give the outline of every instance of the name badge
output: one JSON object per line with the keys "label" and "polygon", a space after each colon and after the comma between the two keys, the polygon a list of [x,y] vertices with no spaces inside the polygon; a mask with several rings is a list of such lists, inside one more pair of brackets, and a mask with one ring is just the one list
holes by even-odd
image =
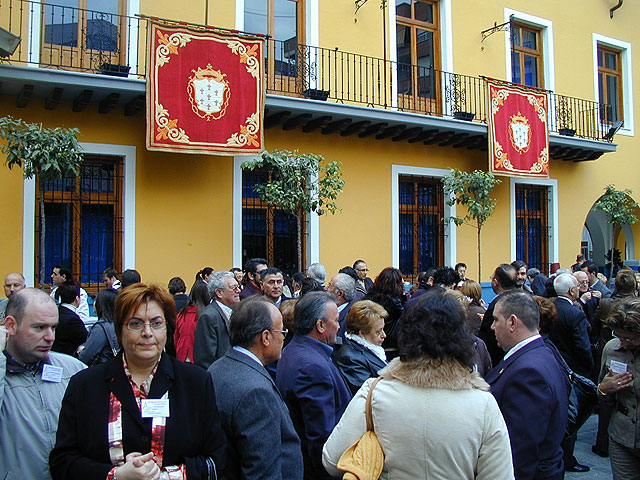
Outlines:
{"label": "name badge", "polygon": [[169,399],[142,399],[142,409],[141,414],[142,418],[165,417],[170,417],[169,406]]}
{"label": "name badge", "polygon": [[628,366],[626,363],[620,362],[611,359],[610,368],[614,374],[618,374],[627,372],[628,370]]}
{"label": "name badge", "polygon": [[42,380],[48,382],[56,383],[60,383],[62,379],[63,369],[62,367],[52,365],[48,364],[44,364],[42,372]]}

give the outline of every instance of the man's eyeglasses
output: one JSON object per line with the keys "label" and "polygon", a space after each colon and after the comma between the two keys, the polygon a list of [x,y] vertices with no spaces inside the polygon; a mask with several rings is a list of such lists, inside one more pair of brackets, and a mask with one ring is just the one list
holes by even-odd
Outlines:
{"label": "man's eyeglasses", "polygon": [[284,329],[280,330],[276,329],[273,329],[272,332],[278,332],[282,334],[285,338],[288,333],[288,329]]}
{"label": "man's eyeglasses", "polygon": [[149,325],[151,329],[157,331],[166,329],[167,325],[166,320],[162,319],[157,319],[150,322],[144,322],[140,320],[133,319],[126,323],[126,328],[130,331],[140,331],[144,329],[146,325]]}

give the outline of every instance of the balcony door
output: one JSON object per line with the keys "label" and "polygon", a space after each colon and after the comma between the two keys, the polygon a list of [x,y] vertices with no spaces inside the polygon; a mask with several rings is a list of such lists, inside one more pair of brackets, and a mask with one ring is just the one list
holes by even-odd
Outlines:
{"label": "balcony door", "polygon": [[75,70],[118,72],[118,66],[126,64],[125,52],[126,40],[126,0],[47,0],[42,11],[42,26],[41,64],[45,66],[60,66]]}
{"label": "balcony door", "polygon": [[439,33],[438,2],[430,0],[396,0],[396,42],[397,64],[398,108],[409,111],[439,113],[440,82],[437,71],[440,67],[439,50]]}

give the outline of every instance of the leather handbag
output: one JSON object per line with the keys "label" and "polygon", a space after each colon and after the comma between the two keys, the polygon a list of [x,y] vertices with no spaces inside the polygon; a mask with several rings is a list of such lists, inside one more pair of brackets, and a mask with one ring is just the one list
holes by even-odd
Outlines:
{"label": "leather handbag", "polygon": [[337,464],[337,468],[346,472],[343,476],[343,480],[376,480],[379,478],[384,466],[384,453],[374,430],[371,401],[373,390],[382,377],[378,377],[372,384],[368,393],[365,410],[366,422],[367,431],[348,449],[341,456]]}

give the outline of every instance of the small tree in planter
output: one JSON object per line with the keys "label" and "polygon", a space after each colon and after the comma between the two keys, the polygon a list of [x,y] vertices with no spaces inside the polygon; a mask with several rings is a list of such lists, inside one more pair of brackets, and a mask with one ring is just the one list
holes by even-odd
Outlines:
{"label": "small tree in planter", "polygon": [[476,170],[471,173],[464,172],[456,169],[451,169],[450,174],[442,178],[445,192],[451,197],[447,201],[448,206],[459,205],[465,206],[467,210],[467,215],[461,218],[456,216],[444,218],[445,222],[454,222],[457,227],[469,221],[475,222],[474,226],[477,230],[478,276],[481,280],[481,229],[494,212],[497,200],[491,197],[492,189],[501,182],[492,173]]}
{"label": "small tree in planter", "polygon": [[5,164],[10,170],[15,166],[23,169],[23,175],[24,179],[38,178],[40,189],[39,207],[40,215],[40,251],[39,280],[41,286],[45,284],[45,219],[44,186],[48,182],[79,174],[79,167],[83,159],[77,139],[78,129],[56,128],[43,128],[42,124],[28,123],[21,119],[15,119],[10,116],[0,118],[0,138],[6,140],[6,144],[2,145],[1,150],[6,156]]}
{"label": "small tree in planter", "polygon": [[296,220],[298,233],[297,238],[297,256],[299,268],[302,268],[302,231],[301,227],[303,216],[311,212],[316,212],[319,216],[328,213],[334,214],[339,209],[336,200],[342,190],[344,184],[341,171],[341,162],[335,161],[324,164],[325,160],[322,156],[314,154],[302,154],[296,151],[277,150],[271,153],[265,151],[259,159],[244,162],[241,168],[250,170],[259,169],[264,169],[271,172],[271,180],[264,184],[253,187],[261,200],[273,207],[281,209],[294,216]]}
{"label": "small tree in planter", "polygon": [[638,207],[638,203],[633,200],[631,196],[632,192],[630,189],[618,190],[612,184],[605,186],[605,193],[596,203],[593,208],[597,210],[601,210],[607,217],[607,222],[612,225],[611,244],[611,248],[608,254],[608,259],[611,263],[611,278],[616,274],[615,270],[616,266],[614,253],[615,245],[615,234],[616,230],[627,224],[631,225],[637,222],[638,218],[635,214],[634,210]]}

